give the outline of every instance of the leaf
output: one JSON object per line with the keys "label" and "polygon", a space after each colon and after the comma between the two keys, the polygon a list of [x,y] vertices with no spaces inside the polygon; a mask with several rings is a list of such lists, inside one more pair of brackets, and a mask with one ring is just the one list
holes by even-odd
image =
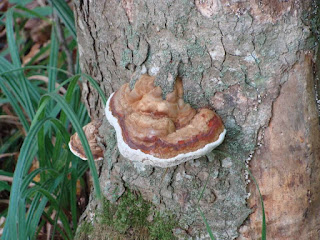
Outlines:
{"label": "leaf", "polygon": [[[16,43],[13,30],[13,8],[11,8],[7,11],[6,16],[6,23],[7,39],[10,51],[11,58],[13,62],[13,64],[16,68],[20,68],[21,67],[21,63],[18,48],[16,44]],[[18,72],[17,77],[18,75],[18,80],[21,85],[21,89],[20,93],[25,104],[25,108],[24,108],[28,115],[31,120],[32,118],[35,113],[31,100],[29,92],[27,86],[27,81],[24,76],[22,72]],[[15,79],[11,79],[12,82]]]}
{"label": "leaf", "polygon": [[29,124],[24,114],[17,101],[15,96],[13,95],[11,91],[13,89],[9,89],[5,84],[4,78],[0,77],[0,87],[9,100],[11,105],[13,108],[24,128],[27,132],[29,129]]}
{"label": "leaf", "polygon": [[[51,42],[50,55],[48,73],[49,82],[48,87],[48,92],[52,92],[55,88],[55,84],[57,76],[57,64],[59,49],[59,45],[56,37],[55,30],[56,29],[52,28],[51,35]],[[52,108],[50,105],[50,109]]]}
{"label": "leaf", "polygon": [[5,225],[3,235],[3,239],[23,239],[18,237],[22,235],[26,236],[25,229],[25,199],[21,193],[21,186],[23,183],[22,179],[26,172],[29,168],[31,164],[32,159],[28,158],[35,147],[34,142],[37,133],[43,124],[45,123],[46,119],[33,123],[25,140],[22,145],[13,178],[13,181],[11,189],[10,197],[8,214]]}
{"label": "leaf", "polygon": [[[244,170],[248,171],[248,172],[258,190],[260,199],[260,202],[262,210],[262,227],[261,236],[261,240],[266,240],[266,221],[264,205],[263,199],[261,194],[259,186],[256,180],[251,172],[248,167],[245,166],[245,164],[239,161],[236,161],[241,164]],[[234,159],[230,154],[217,150],[213,150],[213,151],[231,158]]]}
{"label": "leaf", "polygon": [[14,4],[18,4],[25,5],[32,2],[34,0],[9,0],[9,3]]}
{"label": "leaf", "polygon": [[23,6],[19,6],[19,5],[14,8],[18,9],[23,11],[22,12],[20,11],[19,13],[25,12],[24,15],[26,18],[39,18],[47,22],[51,22],[50,21],[46,16],[50,16],[52,13],[52,7],[50,6],[46,6],[36,7],[32,9],[33,10],[27,8]]}
{"label": "leaf", "polygon": [[200,213],[200,215],[201,215],[206,226],[206,229],[209,234],[211,240],[215,240],[214,236],[210,227],[207,221],[207,220],[204,215],[200,207],[199,206],[197,207]]}
{"label": "leaf", "polygon": [[74,39],[76,39],[77,38],[76,33],[75,23],[74,16],[72,11],[68,5],[64,0],[51,0],[49,1],[53,4],[52,5],[57,12],[59,16],[71,34]]}
{"label": "leaf", "polygon": [[1,181],[0,182],[0,192],[4,190],[6,190],[10,192],[11,188],[9,184],[7,182]]}
{"label": "leaf", "polygon": [[[70,78],[70,82],[71,81],[68,87],[67,94],[66,92],[65,99],[68,104],[69,104],[72,98],[74,91],[75,87],[77,86],[77,82],[80,76],[78,75],[75,76]],[[55,164],[58,159],[60,154],[60,152],[62,145],[62,141],[61,136],[58,135],[56,139],[56,143],[54,149],[54,153],[52,159]],[[64,113],[66,112],[61,112],[60,116],[60,120],[63,125],[65,125],[67,120],[67,115]],[[68,143],[67,141],[66,143]]]}
{"label": "leaf", "polygon": [[59,104],[70,120],[70,121],[77,132],[81,141],[83,147],[85,151],[85,153],[88,157],[88,161],[92,177],[93,177],[93,181],[96,194],[99,199],[101,198],[101,192],[99,183],[98,176],[94,161],[88,142],[84,133],[77,117],[75,113],[61,96],[55,93],[50,93],[46,95],[52,98]]}
{"label": "leaf", "polygon": [[77,229],[77,201],[76,197],[77,179],[77,171],[78,161],[75,160],[75,158],[73,158],[71,168],[71,185],[70,198],[71,202],[70,203],[71,207],[72,221],[74,228],[75,229]]}
{"label": "leaf", "polygon": [[104,106],[105,106],[105,105],[107,101],[107,100],[104,93],[98,84],[90,75],[82,73],[81,75],[86,78],[87,78],[87,79],[91,84],[98,92],[100,97],[102,98]]}

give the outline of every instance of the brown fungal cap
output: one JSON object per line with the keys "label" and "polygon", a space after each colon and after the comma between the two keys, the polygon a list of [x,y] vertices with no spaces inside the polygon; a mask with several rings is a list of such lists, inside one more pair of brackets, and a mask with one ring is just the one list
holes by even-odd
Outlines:
{"label": "brown fungal cap", "polygon": [[[102,121],[98,120],[93,120],[93,121],[84,126],[83,129],[84,132],[89,144],[94,160],[102,160],[103,158],[103,151],[101,147],[97,144],[98,130],[102,123]],[[72,153],[80,158],[84,160],[87,160],[82,144],[79,137],[77,133],[75,133],[75,134],[71,136],[69,143],[69,147]]]}
{"label": "brown fungal cap", "polygon": [[[222,142],[225,134],[225,130],[222,121],[218,115],[210,109],[204,108],[197,110],[193,109],[190,105],[184,102],[183,97],[183,89],[181,79],[177,78],[173,92],[168,94],[165,100],[162,99],[162,91],[160,87],[154,86],[154,77],[143,75],[136,83],[134,88],[131,91],[128,84],[123,85],[120,89],[109,98],[106,108],[106,116],[110,123],[115,127],[117,134],[118,146],[121,154],[134,161],[140,161],[145,162],[145,160],[158,161],[162,159],[174,162],[179,162],[202,156]],[[137,153],[133,150],[140,150],[142,154]],[[160,163],[155,165],[162,166],[166,166]],[[208,148],[207,144],[211,144]]]}

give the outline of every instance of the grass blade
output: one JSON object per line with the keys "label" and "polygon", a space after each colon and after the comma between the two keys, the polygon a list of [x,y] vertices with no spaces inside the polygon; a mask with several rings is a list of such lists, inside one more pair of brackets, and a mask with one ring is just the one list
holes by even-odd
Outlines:
{"label": "grass blade", "polygon": [[[74,90],[77,85],[77,82],[80,77],[79,75],[73,76],[75,77],[70,78],[71,81],[68,87],[65,97],[66,102],[69,104],[73,96]],[[56,143],[54,149],[54,153],[52,158],[54,163],[56,163],[60,154],[62,147],[61,149],[62,144],[62,140],[59,134],[56,139]],[[62,111],[60,115],[60,120],[62,124],[66,126],[67,117],[66,113]],[[68,142],[67,143],[68,145]]]}
{"label": "grass blade", "polygon": [[8,103],[10,103],[9,99],[5,98],[1,98],[0,101],[0,105]]}
{"label": "grass blade", "polygon": [[[52,225],[54,224],[54,221],[50,218],[50,214],[46,213],[48,212],[43,212],[43,215],[46,220]],[[63,230],[62,230],[60,225],[58,225],[58,230],[61,235],[63,239],[68,239]],[[52,207],[51,209],[53,209]]]}
{"label": "grass blade", "polygon": [[77,170],[78,162],[80,162],[76,159],[74,158],[72,159],[71,174],[71,180],[70,184],[71,184],[70,198],[70,202],[72,218],[72,222],[75,230],[77,229],[77,201],[76,197],[77,179]]}
{"label": "grass blade", "polygon": [[260,193],[260,189],[256,180],[248,168],[246,168],[246,169],[254,182],[258,190],[259,194],[260,200],[262,211],[262,225],[261,240],[266,240],[266,222],[265,211],[264,204],[261,192]]}
{"label": "grass blade", "polygon": [[[30,234],[35,232],[35,230],[37,227],[40,220],[40,218],[43,213],[44,209],[46,206],[47,199],[42,199],[40,203],[39,204],[40,199],[40,195],[37,195],[32,202],[31,206],[30,207],[27,222],[27,226],[29,227],[28,231],[30,236],[32,236]],[[47,184],[47,187],[45,187],[50,193],[57,189],[58,185],[66,179],[66,175],[65,173],[59,176],[57,171],[52,169],[45,169],[50,172],[54,174],[52,178],[54,181],[53,183]],[[65,143],[68,143],[69,139],[69,135],[62,123],[58,120],[53,118],[52,119],[48,119],[54,124],[54,126],[59,132],[59,134],[55,134],[61,136]],[[45,97],[42,101],[42,102],[41,106],[45,106],[45,105],[48,101],[47,102],[48,97]],[[65,167],[68,168],[69,164],[65,162]],[[29,181],[30,180],[30,176],[28,176]],[[63,186],[59,188],[60,189],[64,188],[63,187]],[[59,212],[60,207],[57,211]],[[66,226],[64,227],[68,227],[70,226]]]}
{"label": "grass blade", "polygon": [[[17,140],[19,140],[21,138],[22,134],[20,131],[16,131],[16,133],[15,133],[7,139],[5,139],[5,141],[0,148],[0,154],[2,154],[6,152],[7,152],[8,148],[14,144],[16,144]],[[0,173],[1,175],[1,171],[0,169]]]}
{"label": "grass blade", "polygon": [[215,238],[209,225],[206,218],[205,217],[200,207],[198,206],[197,205],[198,211],[200,212],[200,216],[201,215],[206,226],[206,229],[209,235],[211,240],[215,240]]}
{"label": "grass blade", "polygon": [[35,147],[34,142],[35,137],[39,130],[46,121],[46,119],[33,123],[31,127],[26,138],[22,145],[13,178],[12,188],[11,190],[10,197],[8,214],[5,225],[3,235],[3,239],[19,239],[18,234],[24,233],[25,227],[25,207],[23,210],[23,206],[25,206],[25,201],[21,194],[21,187],[23,183],[22,179],[26,172],[30,167],[32,159],[28,159],[28,157]]}
{"label": "grass blade", "polygon": [[6,190],[10,192],[11,188],[11,187],[7,182],[1,181],[0,182],[0,192]]}
{"label": "grass blade", "polygon": [[[51,36],[51,42],[50,55],[49,62],[48,75],[49,81],[48,88],[48,92],[50,92],[54,91],[55,87],[56,80],[57,76],[57,70],[56,70],[58,59],[59,45],[56,36],[55,29],[56,28],[52,27]],[[50,109],[52,109],[52,106],[50,106]],[[52,105],[51,102],[50,105]]]}
{"label": "grass blade", "polygon": [[[61,177],[54,180],[54,182],[50,184],[50,185],[54,186],[50,188],[50,187],[47,186],[43,187],[38,187],[38,186],[31,189],[28,193],[28,195],[32,195],[36,192],[42,194],[50,203],[54,208],[58,210],[60,207],[58,201],[52,196],[51,192],[46,189],[53,191],[53,187],[56,188],[63,179],[63,178],[62,174]],[[72,231],[69,225],[68,219],[67,218],[65,214],[64,214],[62,210],[59,215],[60,219],[65,227],[65,229],[69,239],[72,239]],[[34,216],[32,217],[35,217],[37,221],[36,220],[37,225],[42,214],[42,213],[45,206],[46,205],[42,204],[43,199],[40,203],[39,207],[41,211],[38,211],[34,212]]]}
{"label": "grass blade", "polygon": [[5,84],[4,78],[0,77],[0,87],[4,94],[6,95],[10,102],[15,112],[19,118],[20,122],[22,123],[22,125],[27,132],[28,132],[29,128],[29,124],[24,114],[17,101],[15,97],[8,88]]}
{"label": "grass blade", "polygon": [[101,192],[98,177],[97,171],[95,166],[93,157],[87,140],[81,126],[77,117],[75,113],[61,96],[55,93],[49,93],[47,95],[54,99],[61,107],[64,112],[66,113],[72,124],[74,128],[77,132],[81,141],[82,145],[84,148],[85,152],[88,157],[88,161],[93,180],[94,185],[96,194],[99,199],[101,198]]}
{"label": "grass blade", "polygon": [[6,16],[6,24],[7,40],[10,52],[11,58],[15,67],[21,67],[21,63],[19,54],[19,50],[17,47],[14,35],[13,26],[14,26],[13,19],[13,8],[11,8],[7,11]]}
{"label": "grass blade", "polygon": [[13,177],[12,176],[14,175],[10,172],[4,171],[5,170],[0,170],[0,175],[5,176]]}
{"label": "grass blade", "polygon": [[[199,197],[197,202],[197,206],[198,210],[199,211],[202,218],[206,226],[206,229],[209,234],[211,240],[215,240],[214,236],[205,216],[200,207],[199,203],[203,196],[205,190],[209,181],[210,177],[211,177],[212,169],[210,169],[209,172],[208,176],[204,185],[201,192],[200,191]],[[213,153],[210,153],[206,155],[209,159],[213,156],[210,155]]]}
{"label": "grass blade", "polygon": [[[10,51],[11,58],[13,62],[13,64],[16,68],[20,68],[21,64],[18,47],[17,47],[14,35],[13,26],[13,8],[10,8],[6,13],[6,23],[7,39]],[[26,80],[22,73],[20,73],[22,72],[18,73],[18,79],[21,85],[21,91],[20,93],[24,101],[25,105],[25,109],[30,119],[33,119],[33,117],[35,113],[31,100],[27,86]]]}
{"label": "grass blade", "polygon": [[64,0],[51,0],[49,1],[53,4],[52,5],[57,12],[59,16],[71,34],[74,39],[78,38],[77,37],[76,34],[76,30],[74,16],[72,11],[68,5]]}
{"label": "grass blade", "polygon": [[[266,222],[265,211],[264,204],[261,192],[258,184],[255,178],[251,172],[248,167],[244,166],[246,165],[239,161],[236,161],[241,164],[241,165],[249,174],[258,190],[260,201],[261,206],[262,210],[262,227],[261,236],[261,240],[266,240]],[[234,159],[231,155],[221,151],[217,150],[213,150],[213,152],[214,152],[224,155],[233,159]]]}
{"label": "grass blade", "polygon": [[[20,10],[26,13],[26,16],[24,17],[32,18],[30,17],[35,17],[40,19],[46,22],[49,22],[50,24],[50,20],[42,14],[40,13],[47,13],[46,15],[52,14],[52,9],[50,7],[44,6],[46,7],[35,8],[32,10],[20,5],[17,5],[15,8]],[[20,14],[22,13],[20,12],[19,12]]]}
{"label": "grass blade", "polygon": [[[59,207],[57,210],[57,214],[55,218],[52,234],[52,238],[50,239],[54,240],[55,233],[57,225],[59,215],[60,215],[61,210],[62,206],[61,207],[62,198],[64,194],[65,190],[65,185],[67,177],[69,165],[70,163],[70,154],[67,155],[69,155],[66,159],[66,164],[65,162],[64,170],[62,174],[63,178],[61,186],[59,190],[60,190],[60,193],[58,197],[57,196]],[[71,230],[68,231],[72,233],[69,235],[73,236],[71,229],[70,227],[69,229]],[[68,223],[67,221],[67,225],[70,226]]]}
{"label": "grass blade", "polygon": [[43,46],[38,50],[40,51],[36,53],[25,65],[26,66],[31,66],[33,64],[48,51],[49,52],[50,47],[51,49],[51,43],[47,43],[49,44]]}
{"label": "grass blade", "polygon": [[4,81],[8,87],[9,86],[11,91],[22,107],[24,110],[26,107],[26,106],[23,98],[20,93],[20,87],[17,81],[14,81],[14,79],[18,79],[17,71],[16,73],[11,72],[13,68],[15,68],[12,64],[3,57],[0,57],[0,77],[4,78],[3,79],[3,83]]}
{"label": "grass blade", "polygon": [[104,93],[98,84],[90,75],[82,73],[81,75],[86,78],[87,78],[87,79],[91,84],[98,92],[103,101],[104,107],[105,105],[107,101],[107,100]]}
{"label": "grass blade", "polygon": [[[35,66],[28,66],[20,67],[10,70],[9,70],[5,72],[1,72],[0,75],[1,76],[5,75],[9,73],[18,72],[22,70],[37,69],[49,69],[53,67],[41,65],[37,65]],[[62,73],[65,73],[67,75],[72,76],[74,75],[65,70],[58,68],[53,68]]]}

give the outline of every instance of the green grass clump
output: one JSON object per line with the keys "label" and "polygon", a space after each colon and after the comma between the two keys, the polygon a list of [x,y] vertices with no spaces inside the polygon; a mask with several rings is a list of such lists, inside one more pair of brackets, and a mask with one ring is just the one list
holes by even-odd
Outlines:
{"label": "green grass clump", "polygon": [[[78,84],[84,78],[88,79],[97,89],[98,84],[90,77],[80,72],[77,55],[72,62],[66,61],[66,52],[76,53],[75,27],[71,23],[74,15],[65,1],[59,0],[52,6],[37,7],[37,9],[28,9],[24,3],[14,5],[0,17],[0,27],[6,29],[6,43],[0,54],[0,119],[13,119],[15,123],[10,127],[9,131],[3,131],[5,144],[0,146],[0,155],[4,156],[0,163],[0,178],[0,197],[6,199],[10,196],[9,205],[2,204],[0,208],[0,216],[5,218],[5,225],[3,231],[2,239],[25,239],[52,238],[73,239],[81,211],[77,202],[77,182],[80,181],[84,186],[83,175],[90,167],[97,196],[100,197],[100,189],[93,158],[82,128],[90,120],[84,105],[81,101],[81,92]],[[38,54],[34,55],[30,61],[23,63],[23,57],[27,55],[36,42],[25,33],[24,26],[32,17],[46,22],[51,33],[48,37],[47,44],[39,45]],[[71,153],[68,147],[69,137],[77,131],[90,161],[81,161]],[[57,12],[64,25],[52,20],[52,12]],[[58,40],[58,29],[62,30],[64,37],[67,41]],[[47,223],[52,225],[51,231],[47,233],[42,231]],[[74,71],[67,70],[71,64]]]}

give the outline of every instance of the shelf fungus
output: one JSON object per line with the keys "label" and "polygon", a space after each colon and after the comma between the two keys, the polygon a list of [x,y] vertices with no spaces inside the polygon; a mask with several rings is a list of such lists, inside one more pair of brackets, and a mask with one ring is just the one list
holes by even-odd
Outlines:
{"label": "shelf fungus", "polygon": [[[83,129],[84,132],[89,144],[94,160],[102,160],[103,158],[103,150],[97,143],[98,134],[98,130],[102,123],[102,121],[98,120],[93,120],[93,121],[84,126]],[[77,132],[75,134],[71,136],[69,143],[69,148],[72,153],[83,160],[87,160],[87,158],[80,139]]]}
{"label": "shelf fungus", "polygon": [[177,78],[173,92],[167,94],[166,99],[163,101],[161,88],[154,85],[154,77],[147,75],[143,75],[136,83],[131,91],[128,84],[124,84],[120,89],[109,97],[105,110],[106,116],[111,125],[115,127],[119,151],[127,159],[149,165],[161,167],[167,167],[174,166],[189,160],[198,158],[204,155],[222,143],[226,132],[222,120],[216,113],[209,109],[205,108],[196,110],[183,101],[183,89],[181,79]]}

